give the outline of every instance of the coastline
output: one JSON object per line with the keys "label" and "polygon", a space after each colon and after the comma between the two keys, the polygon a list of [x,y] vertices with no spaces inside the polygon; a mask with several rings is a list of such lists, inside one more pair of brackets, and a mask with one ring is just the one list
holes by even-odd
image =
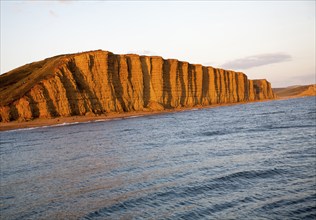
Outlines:
{"label": "coastline", "polygon": [[56,126],[65,124],[80,123],[95,122],[100,121],[104,121],[116,119],[121,119],[133,117],[137,117],[153,115],[165,114],[186,111],[191,111],[197,109],[204,109],[221,107],[228,106],[247,104],[259,102],[264,102],[282,100],[294,98],[304,98],[302,97],[278,97],[280,98],[246,102],[227,103],[221,104],[217,104],[206,106],[183,107],[179,108],[171,109],[167,109],[159,111],[139,111],[118,113],[116,112],[107,113],[106,115],[88,116],[71,116],[67,117],[45,118],[38,118],[30,121],[20,122],[16,121],[8,122],[0,122],[0,132],[12,130],[31,128],[35,128],[49,126]]}

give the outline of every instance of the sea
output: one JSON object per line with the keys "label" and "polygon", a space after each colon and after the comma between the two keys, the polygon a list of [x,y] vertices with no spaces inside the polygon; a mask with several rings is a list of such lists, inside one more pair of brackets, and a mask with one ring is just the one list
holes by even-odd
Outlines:
{"label": "sea", "polygon": [[15,130],[0,132],[1,166],[0,219],[203,219],[316,219],[316,97],[303,98],[252,103],[212,108],[196,109],[179,112],[83,123],[63,124],[52,126]]}

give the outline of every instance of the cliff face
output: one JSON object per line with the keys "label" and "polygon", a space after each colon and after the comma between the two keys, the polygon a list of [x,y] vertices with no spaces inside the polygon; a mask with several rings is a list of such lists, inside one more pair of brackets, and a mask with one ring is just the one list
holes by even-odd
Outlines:
{"label": "cliff face", "polygon": [[89,52],[53,57],[46,60],[25,65],[0,76],[0,121],[25,120],[37,118],[46,118],[62,116],[100,114],[110,112],[144,111],[170,109],[182,107],[205,106],[215,104],[254,101],[275,98],[269,82],[265,80],[248,80],[246,74],[187,63],[172,59],[165,60],[161,57],[155,56],[140,56],[132,54],[124,55],[118,55],[101,50]]}

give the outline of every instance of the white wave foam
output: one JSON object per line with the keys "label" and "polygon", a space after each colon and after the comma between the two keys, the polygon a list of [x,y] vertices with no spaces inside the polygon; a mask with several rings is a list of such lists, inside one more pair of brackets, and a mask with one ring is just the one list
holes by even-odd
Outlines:
{"label": "white wave foam", "polygon": [[127,119],[130,118],[136,118],[144,116],[145,115],[135,115],[133,116],[123,117]]}

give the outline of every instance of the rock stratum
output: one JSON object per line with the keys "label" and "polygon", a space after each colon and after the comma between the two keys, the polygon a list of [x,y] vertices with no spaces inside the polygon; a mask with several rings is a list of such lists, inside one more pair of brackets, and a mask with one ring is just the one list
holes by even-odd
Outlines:
{"label": "rock stratum", "polygon": [[164,59],[158,56],[141,56],[134,54],[119,55],[106,51],[98,50],[74,54],[62,55],[53,57],[37,62],[30,63],[8,72],[0,76],[0,122],[17,121],[25,121],[40,118],[50,118],[64,116],[105,114],[111,112],[156,111],[186,107],[203,106],[218,104],[255,101],[275,98],[269,82],[265,80],[249,80],[245,74],[237,72],[194,64],[173,59]]}

